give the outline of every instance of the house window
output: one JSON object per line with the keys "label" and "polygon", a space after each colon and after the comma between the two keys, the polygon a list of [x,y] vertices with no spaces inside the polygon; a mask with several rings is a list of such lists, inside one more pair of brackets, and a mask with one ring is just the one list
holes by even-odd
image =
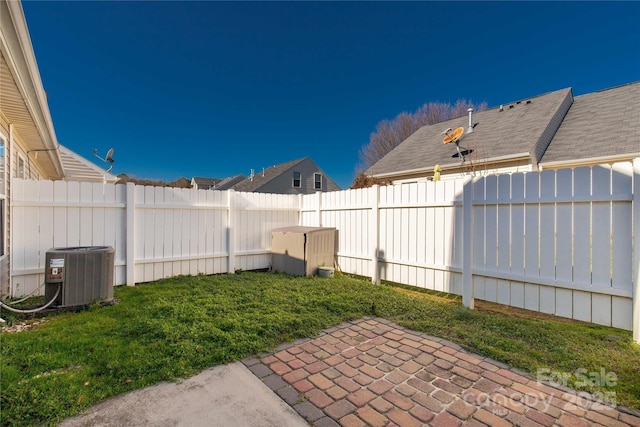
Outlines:
{"label": "house window", "polygon": [[25,161],[23,157],[19,155],[18,156],[17,162],[16,177],[19,178],[24,179],[25,177]]}
{"label": "house window", "polygon": [[318,173],[315,173],[314,176],[314,188],[318,190],[321,190],[322,188],[322,175]]}
{"label": "house window", "polygon": [[295,172],[294,170],[293,175],[293,187],[296,188],[300,188],[301,186],[301,173],[299,172]]}

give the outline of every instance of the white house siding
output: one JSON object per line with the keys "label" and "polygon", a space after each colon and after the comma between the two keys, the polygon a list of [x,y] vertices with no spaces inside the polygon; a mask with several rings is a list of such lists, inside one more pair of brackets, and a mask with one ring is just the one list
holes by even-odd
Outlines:
{"label": "white house siding", "polygon": [[35,153],[30,153],[25,149],[20,137],[15,130],[11,131],[5,121],[0,121],[0,136],[5,142],[5,154],[7,158],[6,188],[5,199],[6,221],[5,235],[6,241],[6,255],[0,258],[0,295],[5,295],[9,293],[10,289],[10,257],[12,245],[14,238],[12,231],[13,217],[12,202],[12,183],[16,178],[18,174],[18,167],[19,159],[22,158],[24,163],[24,176],[28,179],[41,179],[44,174],[37,162],[32,158]]}
{"label": "white house siding", "polygon": [[33,157],[37,156],[36,152],[30,152],[24,148],[24,144],[22,144],[20,136],[15,132],[13,132],[12,139],[13,152],[11,154],[10,158],[11,168],[10,166],[11,173],[11,177],[18,177],[18,167],[19,159],[22,158],[24,162],[24,179],[40,179],[45,175],[38,163]]}

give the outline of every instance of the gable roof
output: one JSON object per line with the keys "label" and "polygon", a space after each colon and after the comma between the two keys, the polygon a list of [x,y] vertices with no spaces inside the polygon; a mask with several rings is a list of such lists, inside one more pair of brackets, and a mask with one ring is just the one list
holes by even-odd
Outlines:
{"label": "gable roof", "polygon": [[192,182],[191,180],[192,185],[196,184],[199,189],[208,189],[215,186],[215,185],[221,181],[220,179],[212,178],[196,177],[192,177]]}
{"label": "gable roof", "polygon": [[0,1],[0,93],[2,97],[2,104],[0,108],[0,122],[6,119],[7,123],[11,123],[29,152],[40,152],[37,161],[48,179],[63,179],[64,173],[58,149],[58,144],[44,89],[42,83],[26,22],[21,2],[17,1]]}
{"label": "gable roof", "polygon": [[240,182],[246,178],[243,174],[239,174],[224,179],[218,182],[214,187],[215,190],[227,190],[233,188],[236,184]]}
{"label": "gable roof", "polygon": [[[535,164],[539,161],[565,116],[573,100],[571,88],[567,88],[503,105],[503,109],[498,107],[474,113],[472,117],[475,127],[473,133],[465,135],[460,141],[460,145],[475,150],[471,155],[477,163],[486,163],[506,160],[529,159]],[[449,128],[468,127],[468,117],[464,116],[436,124],[423,126],[366,171],[369,176],[382,177],[405,173],[429,172],[437,164],[444,168],[461,166],[458,158],[453,156],[457,153],[454,144],[443,144],[442,131]]]}
{"label": "gable roof", "polygon": [[101,182],[115,183],[118,178],[114,175],[101,168],[97,165],[76,153],[63,145],[59,145],[60,156],[64,170],[64,179],[68,181]]}
{"label": "gable roof", "polygon": [[259,189],[263,186],[293,167],[308,158],[308,157],[303,158],[280,164],[269,167],[264,169],[263,172],[254,173],[253,177],[248,177],[233,186],[233,190],[244,192],[253,192]]}
{"label": "gable roof", "polygon": [[617,156],[640,157],[640,82],[636,82],[575,97],[574,102],[544,155],[541,162],[543,166],[550,164],[564,162],[577,162],[599,158],[613,158]]}

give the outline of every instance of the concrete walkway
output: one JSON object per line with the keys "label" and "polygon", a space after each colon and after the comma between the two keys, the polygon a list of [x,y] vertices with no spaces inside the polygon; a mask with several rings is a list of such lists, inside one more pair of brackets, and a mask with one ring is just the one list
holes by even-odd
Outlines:
{"label": "concrete walkway", "polygon": [[282,345],[276,353],[243,360],[244,364],[271,389],[311,424],[318,427],[341,426],[396,426],[405,427],[422,426],[482,426],[579,427],[583,426],[640,427],[640,413],[596,402],[591,396],[566,388],[551,387],[503,364],[465,351],[453,343],[406,329],[380,318],[367,318],[327,330],[317,338]]}
{"label": "concrete walkway", "polygon": [[110,398],[90,408],[87,414],[67,419],[60,426],[87,426],[131,427],[138,426],[158,427],[171,426],[198,427],[243,427],[254,426],[277,427],[304,427],[309,425],[293,409],[278,397],[243,365],[239,362],[234,364],[219,366],[205,371],[180,383],[165,383]]}

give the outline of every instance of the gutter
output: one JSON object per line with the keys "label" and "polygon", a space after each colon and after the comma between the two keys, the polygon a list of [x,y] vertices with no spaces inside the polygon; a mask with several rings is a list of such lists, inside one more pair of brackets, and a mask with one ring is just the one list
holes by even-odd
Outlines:
{"label": "gutter", "polygon": [[[370,175],[373,178],[380,178],[382,179],[395,177],[401,175],[418,175],[433,172],[435,165],[430,167],[413,169],[394,172]],[[530,153],[528,152],[514,154],[501,156],[485,159],[481,162],[477,162],[478,165],[485,165],[489,163],[502,163],[510,161],[526,159],[530,159]],[[463,164],[458,162],[442,165],[440,165],[442,171],[454,169],[459,169]]]}
{"label": "gutter", "polygon": [[631,160],[635,158],[640,158],[640,152],[635,152],[633,153],[623,154],[600,157],[594,157],[581,159],[545,162],[539,163],[539,170],[569,167],[574,167],[591,165],[601,163],[612,163]]}
{"label": "gutter", "polygon": [[[47,96],[44,90],[36,60],[21,2],[17,1],[5,1],[11,17],[20,51],[11,53],[10,43],[6,45],[10,54],[6,59],[8,63],[12,63],[24,95],[24,101],[40,134],[44,149],[37,149],[28,151],[47,151],[58,178],[64,178],[64,169],[60,157],[58,144],[50,112],[48,107]],[[30,81],[25,83],[19,72],[20,68],[15,62],[15,53],[19,53],[20,59],[24,59],[24,63]]]}

